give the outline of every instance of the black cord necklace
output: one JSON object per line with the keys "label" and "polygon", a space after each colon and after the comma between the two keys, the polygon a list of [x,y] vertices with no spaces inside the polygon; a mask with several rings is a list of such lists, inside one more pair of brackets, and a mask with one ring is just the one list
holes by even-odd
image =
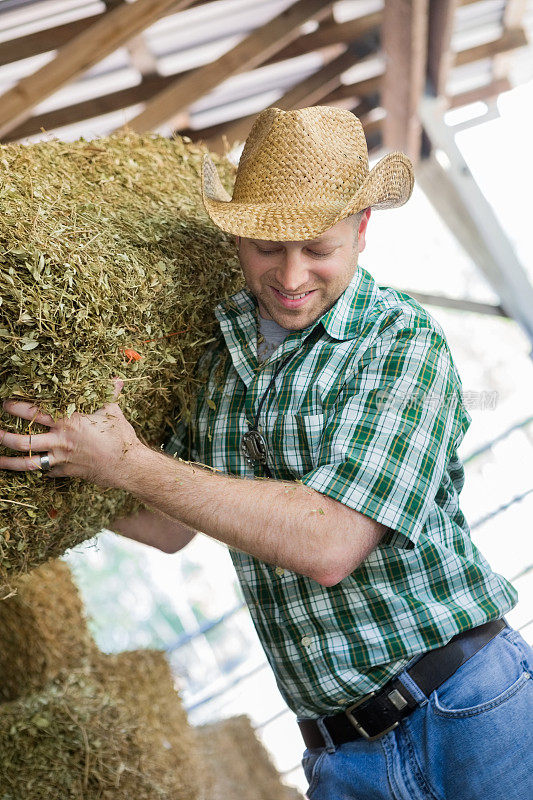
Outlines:
{"label": "black cord necklace", "polygon": [[[252,466],[256,464],[261,465],[267,477],[272,479],[272,474],[268,466],[267,461],[268,450],[266,441],[258,429],[258,424],[261,411],[264,402],[278,375],[294,356],[301,351],[301,346],[292,352],[284,359],[280,363],[277,367],[260,401],[253,425],[247,420],[249,428],[248,432],[244,433],[241,439],[241,450],[247,463]],[[314,339],[318,340],[319,336],[315,335],[317,331],[320,336],[320,325],[317,325],[311,335],[305,340],[304,344],[315,343]]]}

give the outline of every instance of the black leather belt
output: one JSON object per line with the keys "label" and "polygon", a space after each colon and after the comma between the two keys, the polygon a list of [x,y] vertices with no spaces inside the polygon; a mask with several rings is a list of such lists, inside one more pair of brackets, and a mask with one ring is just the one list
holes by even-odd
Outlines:
{"label": "black leather belt", "polygon": [[[397,678],[393,678],[380,690],[369,694],[337,714],[324,717],[323,721],[335,746],[362,737],[371,741],[379,738],[398,726],[401,720],[411,713],[419,704],[404,685]],[[407,670],[407,673],[427,696],[444,682],[464,663],[502,630],[507,624],[504,619],[499,619],[460,633],[453,637],[447,644],[429,651]],[[298,722],[305,743],[308,748],[325,747],[326,743],[315,719],[303,719]]]}

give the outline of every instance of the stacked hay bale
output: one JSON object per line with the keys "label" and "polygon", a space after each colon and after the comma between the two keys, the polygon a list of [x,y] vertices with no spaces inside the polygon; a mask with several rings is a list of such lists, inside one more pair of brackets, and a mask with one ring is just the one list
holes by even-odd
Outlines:
{"label": "stacked hay bale", "polygon": [[232,797],[241,800],[302,800],[301,795],[294,789],[288,788],[281,783],[279,775],[262,744],[257,737],[248,717],[244,715],[197,728],[204,760],[209,766],[207,796],[209,800],[227,800]]}
{"label": "stacked hay bale", "polygon": [[[215,329],[214,305],[243,285],[232,238],[215,228],[205,213],[200,197],[201,150],[186,139],[128,134],[87,142],[42,142],[31,146],[5,145],[0,148],[0,400],[11,397],[32,401],[55,418],[76,412],[91,413],[112,399],[112,377],[123,377],[125,384],[119,403],[141,440],[158,447],[172,424],[182,414],[187,417],[198,380],[193,366]],[[89,537],[120,515],[136,508],[132,498],[117,490],[104,490],[77,479],[43,479],[41,473],[0,473],[0,586]],[[0,428],[35,434],[45,429],[0,411]],[[227,161],[215,157],[225,185],[230,190],[235,170]],[[1,454],[14,455],[1,447]]]}
{"label": "stacked hay bale", "polygon": [[17,593],[0,603],[0,800],[54,800],[66,798],[73,800],[219,800],[237,797],[241,800],[301,800],[299,793],[284,786],[246,716],[240,717],[195,729],[190,726],[175,689],[166,658],[158,651],[135,651],[106,656],[98,650],[87,628],[82,603],[66,563],[56,559],[18,580]]}
{"label": "stacked hay bale", "polygon": [[[130,800],[200,800],[203,796],[198,758],[194,737],[176,695],[163,653],[141,651],[121,654],[110,660],[102,656],[97,670],[87,664],[51,681],[39,691],[0,706],[0,773],[2,780],[3,800],[54,800],[58,798]],[[156,710],[149,705],[155,694],[160,698]],[[133,687],[127,685],[133,676],[136,682]]]}
{"label": "stacked hay bale", "polygon": [[0,603],[0,702],[5,702],[40,689],[63,672],[71,670],[88,660],[93,660],[97,653],[97,648],[87,628],[81,600],[73,584],[69,567],[63,561],[55,560],[38,568],[18,582],[16,594]]}
{"label": "stacked hay bale", "polygon": [[[196,738],[181,707],[164,654],[154,651],[136,651],[111,656],[100,653],[88,635],[82,613],[80,601],[65,564],[54,562],[36,570],[20,582],[17,595],[0,603],[0,640],[7,631],[9,638],[8,647],[0,663],[0,684],[11,701],[0,704],[0,800],[55,800],[62,797],[80,800],[200,800],[204,797]],[[29,658],[17,659],[17,645],[29,654],[34,647],[39,657],[34,662]],[[68,611],[60,613],[62,603]]]}

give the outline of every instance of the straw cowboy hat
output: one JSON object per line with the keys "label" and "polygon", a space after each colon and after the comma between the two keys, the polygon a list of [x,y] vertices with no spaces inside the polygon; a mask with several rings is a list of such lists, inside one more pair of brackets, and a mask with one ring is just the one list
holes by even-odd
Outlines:
{"label": "straw cowboy hat", "polygon": [[258,115],[245,144],[238,167],[232,197],[223,187],[214,164],[208,154],[203,158],[202,193],[204,205],[212,221],[225,232],[250,238],[277,241],[300,241],[315,238],[344,218],[369,207],[381,209],[399,207],[411,196],[414,181],[412,164],[404,154],[397,152],[386,155],[369,172],[367,146],[362,126],[358,118],[349,111],[329,106],[316,106],[302,109],[286,111],[273,107],[267,108]]}

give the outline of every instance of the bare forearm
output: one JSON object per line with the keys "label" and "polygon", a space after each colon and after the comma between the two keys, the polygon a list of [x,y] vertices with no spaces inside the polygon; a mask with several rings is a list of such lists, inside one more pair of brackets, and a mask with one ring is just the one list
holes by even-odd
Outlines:
{"label": "bare forearm", "polygon": [[183,548],[194,538],[196,531],[158,511],[145,508],[135,514],[125,517],[117,518],[110,527],[114,531],[128,538],[154,547],[168,553],[173,553]]}
{"label": "bare forearm", "polygon": [[[335,501],[298,483],[272,480],[248,481],[198,467],[143,447],[141,457],[132,460],[123,485],[150,506],[163,512],[190,528],[201,531],[233,548],[249,553],[261,560],[313,578],[324,584],[333,584],[342,578],[337,575],[343,568],[347,575],[362,561],[379,541],[382,526]],[[140,462],[143,466],[142,473],[137,469]]]}

